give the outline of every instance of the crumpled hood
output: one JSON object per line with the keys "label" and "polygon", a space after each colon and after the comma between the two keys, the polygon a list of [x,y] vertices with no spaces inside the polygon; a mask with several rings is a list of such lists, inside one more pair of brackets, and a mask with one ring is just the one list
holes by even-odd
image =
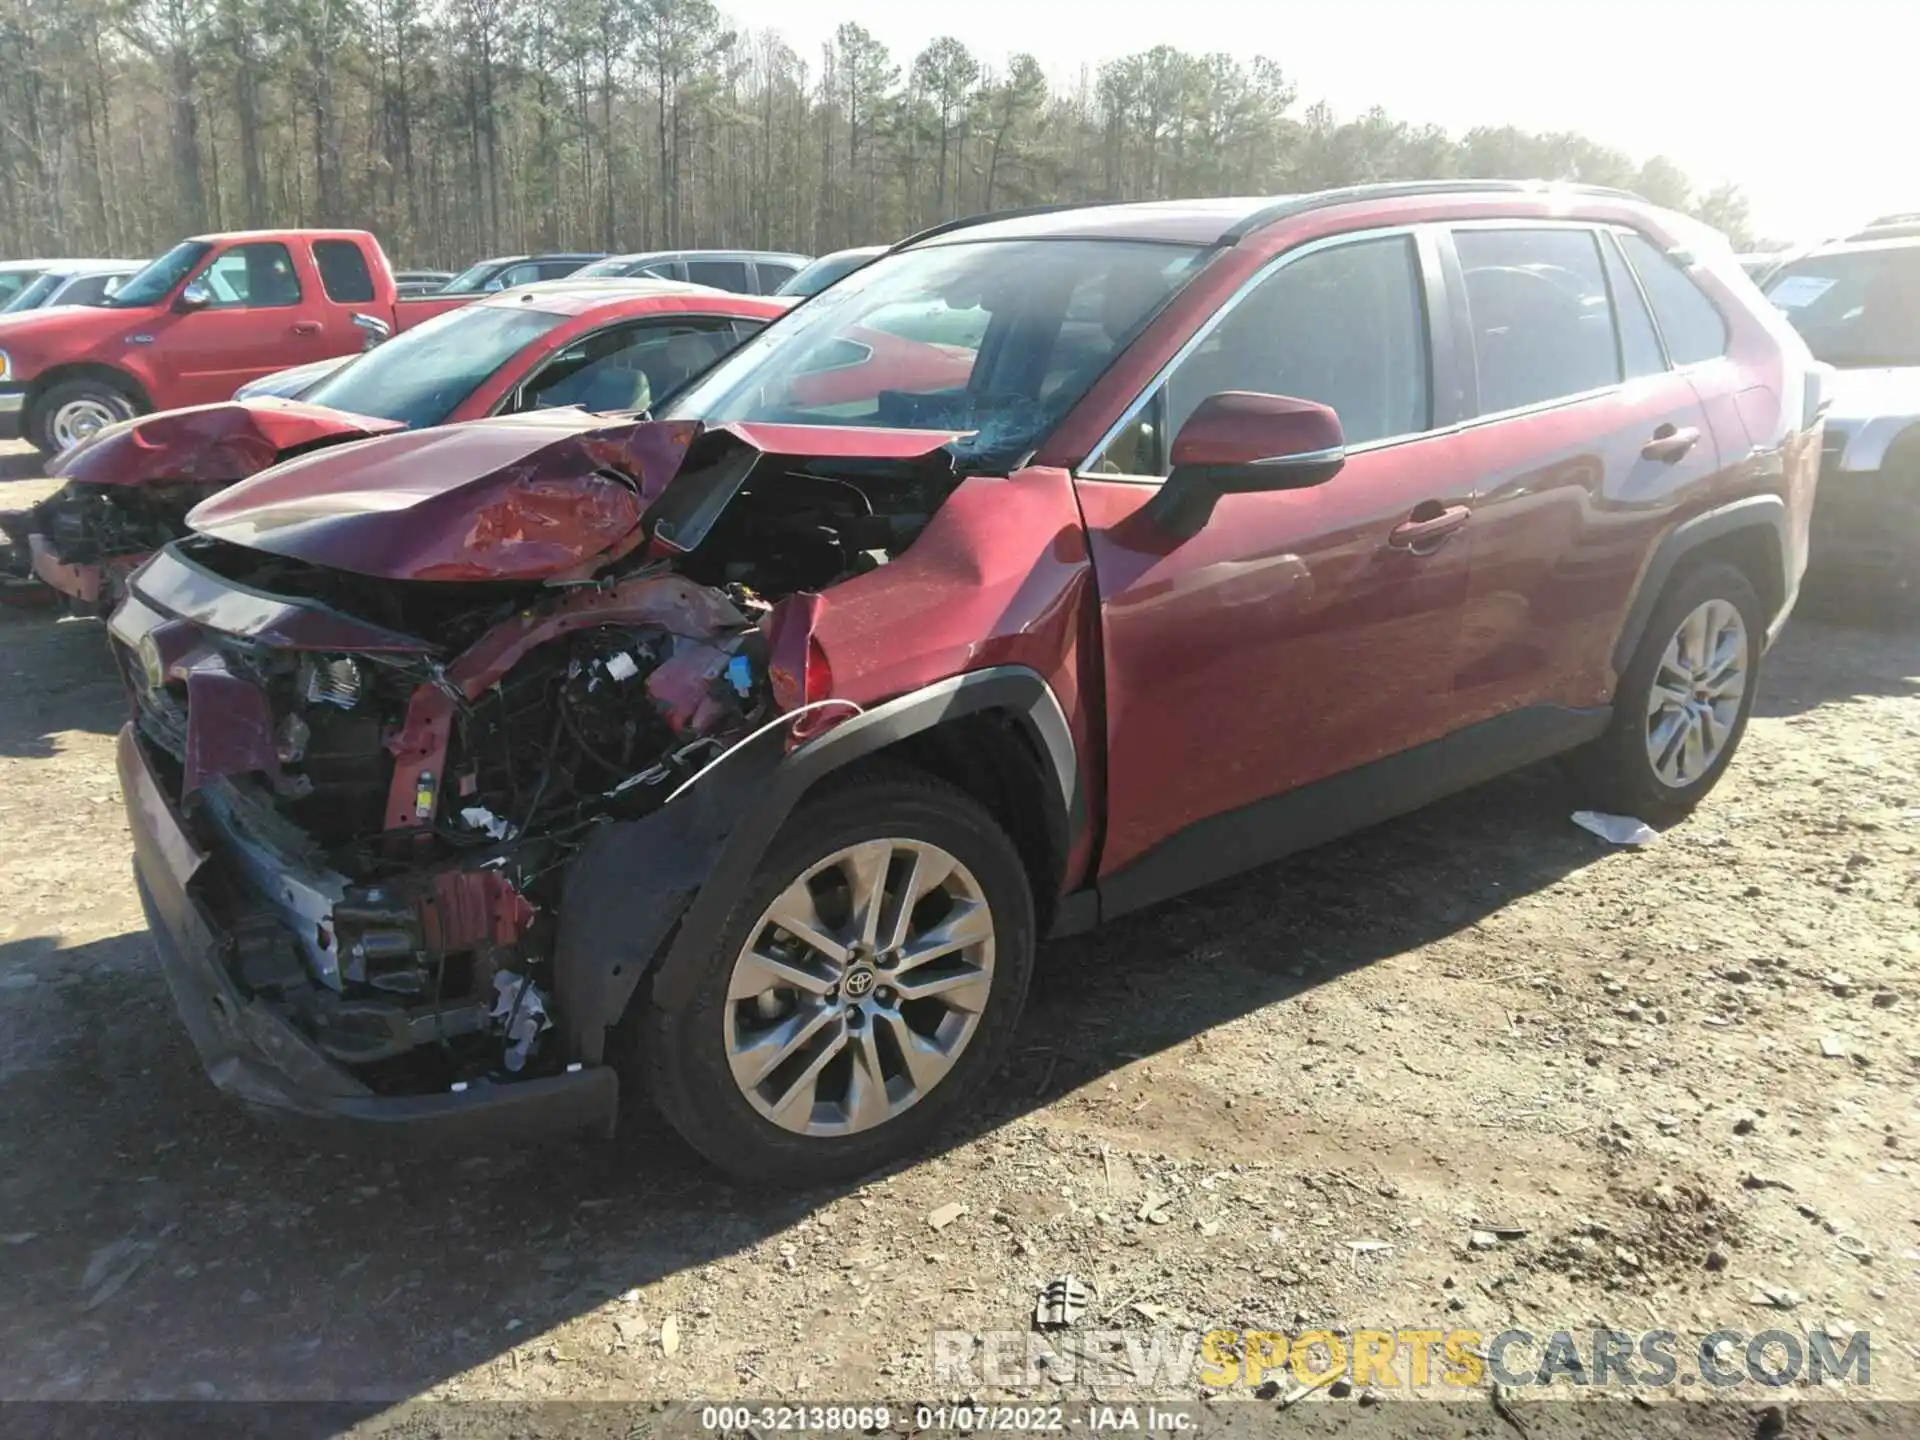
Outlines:
{"label": "crumpled hood", "polygon": [[50,470],[55,477],[90,484],[130,486],[159,482],[231,483],[271,467],[284,452],[324,442],[363,438],[400,429],[400,423],[297,402],[263,401],[221,403],[162,412],[109,426],[63,453]]}
{"label": "crumpled hood", "polygon": [[631,551],[642,538],[641,521],[658,507],[675,518],[671,548],[690,550],[763,456],[918,461],[959,437],[953,432],[737,424],[708,430],[696,421],[613,421],[575,409],[555,409],[402,433],[291,460],[204,501],[187,516],[189,528],[223,541],[380,579],[429,581],[528,581],[580,576]]}

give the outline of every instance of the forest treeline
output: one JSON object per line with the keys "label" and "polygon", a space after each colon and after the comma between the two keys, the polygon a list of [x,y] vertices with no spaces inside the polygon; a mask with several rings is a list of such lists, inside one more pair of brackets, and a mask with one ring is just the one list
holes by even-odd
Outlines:
{"label": "forest treeline", "polygon": [[1343,121],[1322,104],[1303,104],[1281,62],[1156,46],[1053,84],[1034,56],[985,57],[946,37],[911,56],[895,55],[858,24],[843,24],[817,54],[801,53],[775,33],[737,31],[709,0],[0,0],[0,254],[148,255],[191,231],[294,224],[351,224],[375,230],[398,262],[459,266],[484,253],[719,244],[817,251],[893,239],[949,216],[1048,201],[1284,192],[1372,180],[1458,176],[1570,179],[1628,187],[1749,240],[1745,198],[1730,184],[1702,191],[1668,158],[1637,159],[1578,134],[1481,127],[1461,136],[1396,119],[1382,107]]}

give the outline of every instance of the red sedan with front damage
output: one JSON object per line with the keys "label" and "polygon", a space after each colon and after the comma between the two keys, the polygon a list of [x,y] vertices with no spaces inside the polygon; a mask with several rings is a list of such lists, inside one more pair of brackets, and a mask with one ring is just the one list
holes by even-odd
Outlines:
{"label": "red sedan with front damage", "polygon": [[574,405],[599,414],[646,410],[781,314],[792,302],[661,281],[617,279],[550,282],[514,289],[436,317],[352,360],[304,393],[298,403],[250,399],[165,412],[104,429],[62,454],[51,471],[68,483],[35,508],[0,516],[12,555],[0,551],[0,571],[17,586],[35,578],[84,612],[110,605],[124,576],[167,540],[184,533],[184,516],[193,505],[222,488],[296,454],[401,429],[419,429],[504,413]]}
{"label": "red sedan with front damage", "polygon": [[[613,1125],[619,1079],[632,1080],[705,1155],[738,1174],[793,1182],[855,1174],[914,1150],[974,1100],[1012,1042],[1039,943],[1412,808],[1516,765],[1565,754],[1587,804],[1668,822],[1688,813],[1725,772],[1751,711],[1766,648],[1796,597],[1821,440],[1823,380],[1800,341],[1689,222],[1613,191],[1470,182],[1044,212],[944,226],[872,262],[754,338],[647,423],[552,411],[382,438],[288,462],[213,498],[136,577],[110,628],[138,706],[118,745],[142,896],[179,1006],[216,1083],[257,1109],[408,1136]],[[874,332],[965,356],[963,377],[886,370],[824,392],[820,377],[858,372]]]}

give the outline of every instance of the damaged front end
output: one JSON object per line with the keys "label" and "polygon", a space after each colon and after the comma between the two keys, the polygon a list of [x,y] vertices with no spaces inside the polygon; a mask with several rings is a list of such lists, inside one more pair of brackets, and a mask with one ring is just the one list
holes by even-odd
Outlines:
{"label": "damaged front end", "polygon": [[54,495],[25,510],[0,514],[0,533],[7,543],[0,557],[0,581],[17,600],[44,586],[64,597],[71,609],[103,614],[123,590],[126,576],[163,544],[186,534],[185,516],[198,504],[228,486],[295,454],[400,428],[395,423],[289,402],[263,401],[202,406],[138,418],[104,430],[59,456],[49,474],[66,482]]}
{"label": "damaged front end", "polygon": [[[119,745],[142,890],[183,1013],[216,1082],[257,1107],[312,1115],[454,1123],[500,1102],[541,1126],[611,1126],[616,1093],[601,1050],[640,977],[566,940],[573,861],[608,827],[687,821],[663,827],[658,870],[615,882],[659,898],[622,949],[661,942],[700,880],[699,852],[725,822],[714,797],[738,794],[811,731],[858,707],[827,702],[830,677],[811,632],[825,586],[887,560],[915,536],[954,482],[944,433],[866,432],[862,456],[828,430],[810,437],[643,422],[608,426],[575,414],[413,433],[275,468],[196,510],[193,537],[168,546],[136,574],[109,627],[135,711]],[[704,781],[725,756],[724,784]]]}

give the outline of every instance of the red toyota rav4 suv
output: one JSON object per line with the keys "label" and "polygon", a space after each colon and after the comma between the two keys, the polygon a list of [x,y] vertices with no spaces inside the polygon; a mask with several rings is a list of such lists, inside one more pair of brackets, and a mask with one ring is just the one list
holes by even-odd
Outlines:
{"label": "red toyota rav4 suv", "polygon": [[[1553,754],[1572,755],[1589,804],[1659,820],[1682,816],[1721,777],[1749,717],[1765,649],[1795,599],[1821,441],[1821,373],[1723,250],[1628,195],[1554,187],[1466,183],[1376,187],[1282,199],[1110,205],[963,221],[913,238],[768,327],[651,421],[548,411],[378,438],[288,461],[202,503],[183,538],[138,570],[111,627],[137,706],[118,748],[143,896],[182,1013],[216,1083],[255,1107],[394,1134],[613,1124],[620,1075],[637,1081],[695,1147],[738,1174],[793,1181],[855,1173],[915,1148],[975,1095],[1011,1042],[1040,937],[1075,931]],[[874,332],[936,346],[959,362],[822,393],[812,378],[861,363]]]}

